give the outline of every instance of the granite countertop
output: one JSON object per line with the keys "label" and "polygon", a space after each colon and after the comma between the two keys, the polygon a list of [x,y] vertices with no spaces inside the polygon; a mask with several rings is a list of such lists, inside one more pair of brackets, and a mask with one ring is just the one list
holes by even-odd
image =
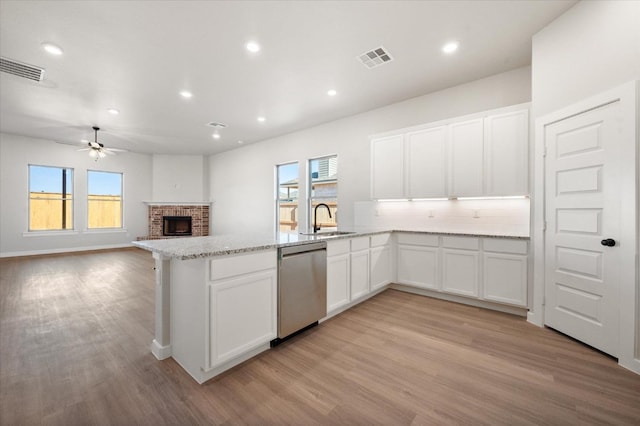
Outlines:
{"label": "granite countertop", "polygon": [[294,232],[280,233],[275,236],[271,234],[248,234],[238,233],[201,237],[189,237],[155,240],[135,241],[132,245],[167,257],[185,260],[271,249],[315,242],[320,240],[325,241],[348,238],[361,237],[392,232],[417,233],[441,235],[492,238],[503,238],[529,240],[529,236],[519,235],[470,233],[464,232],[448,232],[428,230],[404,229],[340,229],[343,234],[323,237],[322,232],[315,235],[307,235]]}

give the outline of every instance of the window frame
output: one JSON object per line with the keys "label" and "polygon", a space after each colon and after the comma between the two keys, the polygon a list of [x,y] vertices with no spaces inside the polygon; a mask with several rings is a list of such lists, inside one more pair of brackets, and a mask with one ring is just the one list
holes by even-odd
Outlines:
{"label": "window frame", "polygon": [[[336,171],[336,192],[335,197],[320,197],[314,196],[313,188],[312,165],[312,161],[335,158],[336,164],[336,170],[339,170],[338,158],[338,154],[330,154],[308,159],[307,164],[307,198],[306,202],[307,208],[307,216],[308,226],[311,232],[313,231],[314,223],[314,211],[313,204],[314,200],[324,202],[321,200],[335,200],[336,208],[336,213],[338,206],[338,171]],[[338,223],[337,216],[334,212],[333,217],[335,221],[335,229],[337,229],[339,224]]]}
{"label": "window frame", "polygon": [[[87,199],[86,200],[86,229],[90,232],[107,232],[112,231],[125,230],[125,213],[124,176],[124,172],[103,170],[87,169],[86,192]],[[120,226],[112,227],[90,227],[90,205],[92,201],[98,201],[115,202],[115,200],[109,200],[91,199],[89,191],[90,179],[90,173],[107,173],[120,175]]]}
{"label": "window frame", "polygon": [[[28,207],[27,226],[27,234],[48,234],[55,233],[60,234],[75,233],[76,206],[75,199],[76,186],[75,183],[75,169],[71,167],[46,165],[27,163],[27,170],[28,177],[27,188],[27,203]],[[49,198],[32,198],[32,192],[31,188],[32,178],[31,168],[36,167],[64,170],[67,170],[71,172],[70,180],[71,182],[71,198],[63,197],[61,192],[61,196],[59,199]],[[32,200],[59,200],[63,202],[63,206],[65,201],[70,202],[71,219],[70,227],[50,229],[32,229],[31,217],[32,209]],[[65,214],[67,211],[67,207],[65,207]],[[66,225],[66,216],[64,219]]]}
{"label": "window frame", "polygon": [[[298,181],[298,194],[295,198],[299,214],[300,204],[300,184],[299,180],[300,176],[300,161],[291,161],[282,163],[276,164],[274,169],[275,189],[274,193],[275,209],[275,231],[277,235],[281,232],[280,215],[280,167],[296,164],[298,171],[297,177]],[[291,232],[301,232],[300,216],[298,213],[297,229],[288,231]]]}

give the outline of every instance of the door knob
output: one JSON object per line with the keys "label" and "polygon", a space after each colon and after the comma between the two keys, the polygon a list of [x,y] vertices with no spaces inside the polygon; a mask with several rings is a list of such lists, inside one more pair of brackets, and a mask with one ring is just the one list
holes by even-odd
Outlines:
{"label": "door knob", "polygon": [[616,241],[613,239],[612,239],[608,238],[610,239],[605,239],[601,241],[601,245],[606,246],[612,247],[616,245]]}

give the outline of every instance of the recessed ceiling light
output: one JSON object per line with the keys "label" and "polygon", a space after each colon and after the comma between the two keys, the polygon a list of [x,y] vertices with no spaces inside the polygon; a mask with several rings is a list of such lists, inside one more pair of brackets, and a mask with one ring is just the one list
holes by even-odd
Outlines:
{"label": "recessed ceiling light", "polygon": [[221,137],[222,136],[218,133],[215,133],[211,136],[215,139],[220,139]]}
{"label": "recessed ceiling light", "polygon": [[458,49],[459,45],[459,43],[454,41],[455,42],[450,42],[445,44],[442,48],[441,51],[447,54],[450,54],[454,52]]}
{"label": "recessed ceiling light", "polygon": [[244,141],[240,140],[238,140],[237,143],[240,144],[244,144]]}
{"label": "recessed ceiling light", "polygon": [[261,49],[260,45],[257,43],[253,41],[249,41],[245,46],[247,50],[253,53],[259,52]]}
{"label": "recessed ceiling light", "polygon": [[257,119],[257,121],[261,122],[265,122],[266,120],[266,118],[262,116],[259,116]]}
{"label": "recessed ceiling light", "polygon": [[331,89],[327,91],[327,95],[330,96],[335,96],[337,95],[337,91],[333,89]]}
{"label": "recessed ceiling light", "polygon": [[190,92],[185,90],[183,91],[181,91],[180,94],[182,97],[188,99],[192,97],[194,95]]}
{"label": "recessed ceiling light", "polygon": [[111,109],[106,110],[110,113],[114,115],[117,115],[121,112],[118,110],[113,108],[109,108]]}
{"label": "recessed ceiling light", "polygon": [[58,55],[58,56],[63,54],[63,49],[60,47],[52,43],[48,42],[45,42],[41,44],[44,50],[53,55]]}

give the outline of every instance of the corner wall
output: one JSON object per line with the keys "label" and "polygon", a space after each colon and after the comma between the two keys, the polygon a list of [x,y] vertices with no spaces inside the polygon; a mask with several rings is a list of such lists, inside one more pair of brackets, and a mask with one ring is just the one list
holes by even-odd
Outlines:
{"label": "corner wall", "polygon": [[[79,152],[72,146],[58,144],[52,141],[1,133],[0,138],[0,257],[129,246],[136,236],[147,234],[147,206],[142,202],[151,198],[151,184],[152,168],[150,155],[131,153],[123,153],[94,162],[85,152]],[[55,235],[39,233],[27,235],[29,214],[28,199],[29,164],[72,168],[74,172],[74,232]],[[124,230],[87,231],[87,170],[97,170],[123,173],[124,216],[123,221]]]}
{"label": "corner wall", "polygon": [[[354,217],[354,203],[370,199],[370,148],[369,135],[530,101],[530,67],[524,67],[356,115],[210,157],[210,186],[213,205],[211,213],[213,234],[241,231],[267,233],[275,230],[274,165],[299,161],[301,176],[306,176],[307,159],[334,154],[338,154],[338,201],[339,209],[338,218],[340,226],[352,227],[356,225]],[[301,201],[299,218],[306,218],[306,188],[301,188],[299,196]],[[307,224],[300,224],[301,229],[308,228]]]}

